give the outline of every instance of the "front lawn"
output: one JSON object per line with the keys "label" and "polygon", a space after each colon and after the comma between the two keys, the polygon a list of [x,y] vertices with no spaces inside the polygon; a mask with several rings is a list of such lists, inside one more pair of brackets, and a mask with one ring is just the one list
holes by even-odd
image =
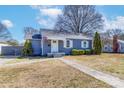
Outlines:
{"label": "front lawn", "polygon": [[84,87],[112,87],[107,84],[94,78],[87,75],[65,64],[57,60],[51,60],[53,61],[48,61],[40,62],[29,64],[22,64],[14,66],[1,67],[0,70],[0,87],[33,87],[37,88],[50,87]]}
{"label": "front lawn", "polygon": [[122,79],[124,79],[124,54],[114,54],[104,53],[100,55],[89,55],[73,56],[66,56],[65,58],[72,60],[78,60],[78,63],[84,65],[88,66],[95,69],[105,72],[109,74],[111,74],[115,76],[120,77]]}

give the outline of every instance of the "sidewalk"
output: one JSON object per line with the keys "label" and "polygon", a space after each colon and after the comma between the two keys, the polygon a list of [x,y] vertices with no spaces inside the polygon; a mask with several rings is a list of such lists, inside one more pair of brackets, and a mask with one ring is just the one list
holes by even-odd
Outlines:
{"label": "sidewalk", "polygon": [[115,77],[111,75],[98,71],[93,69],[86,66],[81,65],[76,62],[76,61],[64,59],[65,58],[61,58],[58,60],[60,60],[66,64],[71,66],[81,71],[82,72],[87,74],[93,77],[106,83],[112,86],[112,87],[119,88],[124,88],[124,80],[120,79],[117,77]]}

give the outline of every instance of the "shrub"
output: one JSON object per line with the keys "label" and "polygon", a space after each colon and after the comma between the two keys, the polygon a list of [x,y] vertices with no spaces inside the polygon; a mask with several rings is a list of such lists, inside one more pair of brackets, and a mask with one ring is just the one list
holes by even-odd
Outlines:
{"label": "shrub", "polygon": [[91,54],[95,54],[94,51],[94,49],[91,49]]}
{"label": "shrub", "polygon": [[82,50],[76,49],[72,49],[72,50],[71,54],[74,55],[81,55],[86,54],[87,55],[94,54],[94,50],[93,49],[89,50]]}
{"label": "shrub", "polygon": [[89,49],[91,50],[85,50],[85,54],[95,54],[94,51],[94,49]]}
{"label": "shrub", "polygon": [[25,45],[24,43],[24,47],[22,51],[22,55],[25,56],[31,56],[33,54],[33,50],[31,41],[30,40],[26,40]]}
{"label": "shrub", "polygon": [[72,49],[72,50],[71,54],[74,55],[82,55],[86,52],[83,50]]}
{"label": "shrub", "polygon": [[86,54],[90,54],[90,50],[85,50],[85,54],[88,55]]}

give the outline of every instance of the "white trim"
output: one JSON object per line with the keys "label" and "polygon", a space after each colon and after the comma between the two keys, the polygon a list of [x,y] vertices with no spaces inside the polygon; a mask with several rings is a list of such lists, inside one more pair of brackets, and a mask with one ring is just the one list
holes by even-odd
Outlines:
{"label": "white trim", "polygon": [[49,34],[45,36],[47,36],[47,39],[56,39],[60,40],[71,39],[80,39],[87,40],[91,40],[93,39],[82,35],[73,35],[59,34]]}
{"label": "white trim", "polygon": [[49,40],[64,40],[66,39],[61,37],[57,37],[51,36],[53,37],[49,36],[46,38]]}

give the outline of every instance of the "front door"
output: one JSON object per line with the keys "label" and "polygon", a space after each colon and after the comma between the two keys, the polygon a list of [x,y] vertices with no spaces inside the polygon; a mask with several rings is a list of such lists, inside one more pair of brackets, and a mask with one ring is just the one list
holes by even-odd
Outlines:
{"label": "front door", "polygon": [[51,53],[57,53],[58,51],[58,40],[51,40]]}

